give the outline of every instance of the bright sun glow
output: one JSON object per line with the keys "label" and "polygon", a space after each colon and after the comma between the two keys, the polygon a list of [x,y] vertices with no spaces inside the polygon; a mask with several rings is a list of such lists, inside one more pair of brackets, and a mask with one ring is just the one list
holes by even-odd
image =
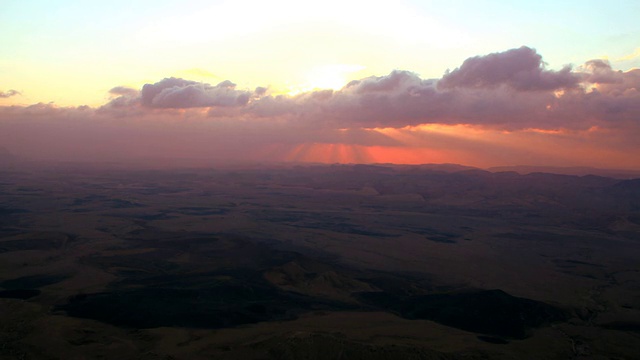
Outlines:
{"label": "bright sun glow", "polygon": [[346,85],[348,76],[350,74],[364,69],[365,67],[360,65],[340,64],[334,64],[332,65],[328,65],[317,67],[311,70],[304,85],[303,90],[306,91],[317,89],[331,89],[336,90],[340,89]]}

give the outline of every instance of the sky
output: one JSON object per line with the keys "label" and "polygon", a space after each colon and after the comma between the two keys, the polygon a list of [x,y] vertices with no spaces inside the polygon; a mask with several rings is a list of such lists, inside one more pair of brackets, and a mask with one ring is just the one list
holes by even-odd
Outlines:
{"label": "sky", "polygon": [[586,166],[640,170],[640,21],[640,3],[636,1],[434,1],[167,1],[5,1],[0,1],[0,147],[27,159],[74,161],[122,161],[130,159],[194,159],[214,163],[261,162],[388,163],[458,163],[481,167],[513,165]]}

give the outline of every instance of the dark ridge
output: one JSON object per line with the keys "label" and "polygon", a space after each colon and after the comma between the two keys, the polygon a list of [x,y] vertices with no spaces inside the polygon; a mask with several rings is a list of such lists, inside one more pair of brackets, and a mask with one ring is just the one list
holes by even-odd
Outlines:
{"label": "dark ridge", "polygon": [[566,167],[544,166],[531,166],[522,165],[518,166],[505,166],[493,167],[486,169],[492,172],[496,172],[513,171],[522,174],[527,174],[535,172],[556,174],[560,174],[582,176],[598,176],[602,177],[626,179],[640,177],[640,172],[636,170],[604,169],[588,167]]}
{"label": "dark ridge", "polygon": [[10,290],[23,289],[39,288],[60,282],[68,278],[68,275],[35,275],[31,276],[28,276],[12,279],[7,280],[0,282],[0,287]]}
{"label": "dark ridge", "polygon": [[6,216],[18,214],[30,213],[31,211],[24,209],[14,208],[0,207],[0,216]]}
{"label": "dark ridge", "polygon": [[0,253],[16,251],[35,250],[47,250],[60,249],[63,243],[62,239],[36,238],[28,238],[26,239],[7,240],[0,242]]}
{"label": "dark ridge", "polygon": [[134,208],[143,207],[145,206],[128,200],[118,199],[112,199],[107,202],[107,203],[109,207],[118,209],[123,208],[123,209],[128,208]]}
{"label": "dark ridge", "polygon": [[499,337],[484,335],[478,335],[477,338],[482,341],[493,344],[507,344],[510,342],[509,341],[503,338]]}
{"label": "dark ridge", "polygon": [[422,295],[404,297],[393,294],[381,292],[360,293],[360,298],[365,302],[394,312],[407,319],[428,319],[449,326],[464,330],[506,338],[521,339],[529,337],[530,329],[542,326],[554,322],[567,320],[568,312],[542,302],[512,296],[501,290],[482,290],[466,292]]}
{"label": "dark ridge", "polygon": [[219,215],[227,214],[229,210],[224,208],[197,207],[182,207],[174,211],[186,215],[198,216]]}
{"label": "dark ridge", "polygon": [[303,228],[314,229],[329,230],[334,232],[341,233],[366,236],[375,237],[396,237],[400,235],[395,234],[391,234],[383,232],[365,229],[365,228],[347,223],[341,222],[343,223],[328,224],[330,223],[308,223],[301,225],[293,225],[291,226]]}
{"label": "dark ridge", "polygon": [[128,218],[142,220],[146,221],[163,220],[176,218],[176,216],[168,215],[167,216],[167,212],[159,212],[155,213],[135,213],[131,214],[127,213],[117,213],[105,214],[108,216],[124,218]]}
{"label": "dark ridge", "polygon": [[635,179],[625,180],[619,182],[616,184],[611,186],[612,189],[614,189],[631,193],[639,193],[640,191],[640,178]]}
{"label": "dark ridge", "polygon": [[439,243],[453,244],[458,243],[454,240],[452,240],[446,237],[440,236],[429,236],[431,237],[426,237],[427,240]]}
{"label": "dark ridge", "polygon": [[616,322],[605,323],[607,324],[603,324],[600,326],[607,329],[623,331],[640,332],[640,322],[624,321],[614,321]]}
{"label": "dark ridge", "polygon": [[0,298],[8,298],[26,300],[34,297],[40,294],[40,290],[32,289],[13,289],[9,290],[4,290],[0,291]]}
{"label": "dark ridge", "polygon": [[[602,267],[602,265],[592,263],[588,262],[581,261],[575,260],[564,260],[565,262],[575,264],[591,266],[596,267]],[[562,261],[561,259],[560,261]]]}
{"label": "dark ridge", "polygon": [[456,243],[455,239],[460,238],[460,235],[449,232],[445,232],[441,231],[431,228],[424,227],[422,228],[406,228],[406,230],[417,234],[424,235],[427,240],[436,242],[445,243]]}
{"label": "dark ridge", "polygon": [[82,294],[70,298],[67,304],[55,308],[64,311],[70,316],[92,319],[118,326],[132,328],[179,327],[206,328],[227,328],[247,324],[268,321],[283,321],[296,319],[299,313],[318,310],[343,310],[351,307],[340,303],[315,299],[301,295],[280,291],[272,287],[253,285],[244,285],[238,281],[230,284],[220,284],[198,289],[170,288],[157,288],[151,287],[92,294]]}
{"label": "dark ridge", "polygon": [[[121,279],[110,284],[107,292],[74,296],[67,303],[57,308],[74,317],[88,318],[120,326],[134,328],[150,328],[162,326],[205,328],[223,328],[265,321],[279,321],[295,319],[299,313],[317,310],[343,310],[354,306],[280,290],[263,277],[263,271],[286,263],[303,255],[292,252],[272,249],[268,244],[230,236],[192,233],[188,234],[144,230],[129,240],[129,246],[146,246],[147,241],[152,241],[156,249],[149,252],[118,256],[93,256],[82,258],[83,263],[101,267],[115,267],[128,269],[126,273],[120,272]],[[194,263],[178,264],[169,260],[178,251],[188,251],[193,254]]]}

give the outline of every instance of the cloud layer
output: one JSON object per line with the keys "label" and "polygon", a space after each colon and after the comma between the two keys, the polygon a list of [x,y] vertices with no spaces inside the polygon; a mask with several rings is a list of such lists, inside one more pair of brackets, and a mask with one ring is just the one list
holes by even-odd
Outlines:
{"label": "cloud layer", "polygon": [[254,93],[248,91],[236,90],[236,85],[230,81],[226,80],[214,86],[208,84],[171,77],[173,78],[166,78],[154,84],[145,84],[142,89],[140,95],[141,105],[153,108],[182,108],[205,107],[216,107],[220,106],[224,107],[245,106]]}
{"label": "cloud layer", "polygon": [[230,80],[214,85],[176,78],[167,78],[153,84],[145,84],[139,93],[113,88],[112,93],[122,95],[104,107],[121,107],[126,104],[143,110],[204,108],[210,117],[266,118],[314,127],[352,128],[399,127],[427,124],[473,124],[509,130],[533,128],[550,129],[587,129],[594,126],[616,127],[640,117],[638,89],[640,70],[616,71],[604,60],[590,60],[576,70],[566,67],[558,71],[546,70],[542,58],[534,49],[523,47],[502,52],[468,58],[459,68],[447,73],[440,79],[421,79],[416,73],[396,70],[387,75],[351,81],[339,90],[316,90],[292,96],[282,95],[268,95],[266,88],[260,87],[255,90],[239,90]]}
{"label": "cloud layer", "polygon": [[[424,153],[425,162],[429,162],[429,150],[460,156],[465,152],[497,158],[509,148],[519,155],[508,161],[518,163],[551,161],[572,153],[565,161],[587,165],[599,154],[605,154],[619,166],[640,166],[640,160],[633,160],[640,151],[640,69],[616,72],[606,60],[591,60],[576,68],[566,67],[557,71],[546,69],[542,57],[532,48],[522,47],[501,52],[469,58],[439,79],[423,79],[415,72],[396,70],[384,76],[374,76],[349,82],[341,90],[316,90],[293,95],[271,94],[268,88],[244,89],[227,80],[214,85],[173,77],[143,86],[140,90],[119,86],[110,89],[111,101],[99,108],[58,108],[52,105],[0,108],[0,135],[0,144],[33,156],[43,152],[43,142],[59,150],[59,157],[68,156],[72,148],[93,149],[84,153],[107,158],[122,150],[129,154],[239,159],[266,157],[270,148],[274,157],[282,157],[283,149],[310,144],[339,144],[369,149],[412,149],[417,153]],[[399,153],[397,162],[405,162],[409,153]],[[544,144],[549,149],[536,149],[534,144]],[[21,143],[16,142],[16,133],[26,140]],[[500,139],[500,146],[490,143],[490,139]],[[555,146],[558,151],[553,155],[546,153]],[[528,141],[532,141],[530,148],[520,148]],[[601,167],[605,159],[596,160]],[[362,155],[360,159],[376,159]],[[498,134],[513,134],[507,138]],[[44,139],[48,135],[59,139]],[[508,139],[518,140],[510,145]]]}
{"label": "cloud layer", "polygon": [[495,88],[503,85],[508,86],[518,91],[545,91],[576,88],[582,80],[580,74],[573,73],[570,67],[565,67],[559,71],[545,70],[542,58],[535,50],[527,47],[509,50],[505,52],[473,57],[464,61],[462,66],[447,74],[439,81],[438,86],[443,89],[460,88]]}
{"label": "cloud layer", "polygon": [[10,90],[6,91],[0,91],[0,98],[8,98],[13,96],[20,95],[20,92],[15,90]]}

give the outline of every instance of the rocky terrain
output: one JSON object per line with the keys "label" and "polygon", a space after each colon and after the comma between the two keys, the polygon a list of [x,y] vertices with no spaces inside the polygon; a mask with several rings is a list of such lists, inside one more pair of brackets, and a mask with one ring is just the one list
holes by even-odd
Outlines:
{"label": "rocky terrain", "polygon": [[4,167],[0,174],[0,359],[77,359],[102,357],[128,359],[500,359],[635,358],[640,352],[640,180],[599,176],[489,171],[454,165],[312,165],[199,169],[147,170],[67,164]]}

